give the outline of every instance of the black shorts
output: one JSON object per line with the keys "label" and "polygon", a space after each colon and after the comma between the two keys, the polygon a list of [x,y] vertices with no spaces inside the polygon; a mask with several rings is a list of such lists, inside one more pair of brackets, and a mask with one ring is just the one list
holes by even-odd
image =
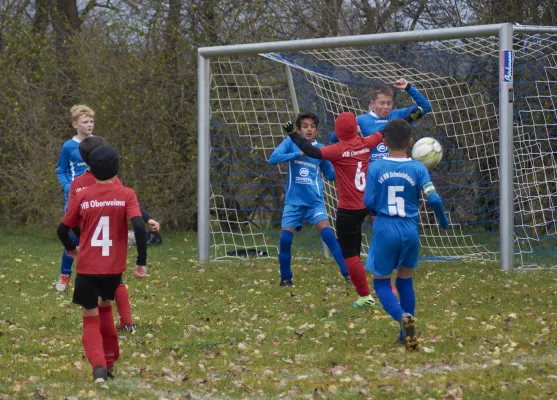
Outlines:
{"label": "black shorts", "polygon": [[361,251],[362,231],[362,225],[366,217],[369,213],[368,209],[352,210],[338,208],[336,216],[336,234],[341,248],[342,254],[345,259],[360,255]]}
{"label": "black shorts", "polygon": [[80,305],[86,309],[95,309],[98,305],[98,300],[99,296],[103,300],[114,300],[116,290],[122,281],[122,274],[112,275],[91,275],[77,274],[75,281],[75,287],[73,295],[73,303]]}

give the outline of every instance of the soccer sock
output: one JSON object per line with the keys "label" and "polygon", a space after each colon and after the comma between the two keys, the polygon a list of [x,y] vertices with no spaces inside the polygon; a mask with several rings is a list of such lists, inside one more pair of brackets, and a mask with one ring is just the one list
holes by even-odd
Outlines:
{"label": "soccer sock", "polygon": [[395,295],[394,295],[392,291],[390,279],[374,279],[374,288],[378,298],[386,312],[396,321],[400,323],[400,319],[404,311],[403,310]]}
{"label": "soccer sock", "polygon": [[115,295],[115,301],[117,308],[118,313],[120,317],[120,328],[124,327],[127,324],[133,324],[130,304],[128,292],[126,287],[124,284],[120,284],[116,290]]}
{"label": "soccer sock", "polygon": [[396,277],[396,287],[399,293],[400,301],[401,306],[404,311],[413,315],[415,311],[415,292],[413,286],[413,281],[412,277],[408,278],[404,278]]}
{"label": "soccer sock", "polygon": [[345,259],[346,265],[352,282],[355,287],[357,292],[360,297],[364,297],[370,295],[370,291],[366,274],[361,260],[359,256],[354,256],[349,258]]}
{"label": "soccer sock", "polygon": [[333,230],[329,227],[325,227],[321,232],[321,237],[322,239],[328,247],[339,267],[343,277],[348,277],[348,270],[344,259],[342,253],[340,246],[334,234]]}
{"label": "soccer sock", "polygon": [[61,274],[64,274],[71,275],[72,271],[73,258],[68,256],[65,251],[66,250],[63,250],[60,270]]}
{"label": "soccer sock", "polygon": [[291,249],[293,238],[293,233],[286,230],[282,230],[280,238],[279,261],[281,279],[290,280],[293,276],[291,268]]}
{"label": "soccer sock", "polygon": [[102,365],[105,369],[107,367],[103,347],[103,340],[101,334],[101,325],[99,316],[93,316],[91,317],[83,317],[83,330],[82,341],[86,356],[93,369],[98,365]]}
{"label": "soccer sock", "polygon": [[[60,271],[61,269],[61,274],[65,274],[70,275],[72,274],[72,267],[73,261],[74,259],[66,254],[65,250],[63,250]],[[79,245],[79,240],[75,235],[71,234],[70,235],[71,239],[77,244],[75,245]]]}
{"label": "soccer sock", "polygon": [[103,307],[99,306],[100,330],[104,352],[104,358],[105,358],[107,367],[112,366],[119,357],[119,349],[118,336],[112,313],[112,306]]}

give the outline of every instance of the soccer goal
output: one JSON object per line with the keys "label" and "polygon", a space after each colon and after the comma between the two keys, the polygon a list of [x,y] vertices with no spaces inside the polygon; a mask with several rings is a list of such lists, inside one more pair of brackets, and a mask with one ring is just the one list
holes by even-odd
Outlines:
{"label": "soccer goal", "polygon": [[[438,138],[444,149],[444,160],[429,173],[443,200],[450,222],[449,231],[441,231],[437,226],[434,214],[423,205],[420,214],[421,258],[429,260],[499,261],[502,269],[556,267],[555,239],[557,234],[557,117],[555,113],[557,94],[557,29],[549,27],[514,26],[508,23],[457,28],[199,48],[198,53],[198,168],[198,255],[200,260],[246,257],[277,257],[287,164],[272,166],[267,162],[273,150],[286,137],[281,128],[284,122],[294,119],[297,111],[313,111],[320,119],[318,140],[327,145],[336,115],[349,110],[357,115],[368,112],[369,89],[376,84],[388,84],[404,77],[418,88],[432,104],[432,112],[415,124],[415,139],[426,136]],[[324,255],[319,236],[313,227],[305,226],[294,238],[293,255],[299,257],[319,257]],[[328,182],[325,195],[331,226],[335,225],[336,192],[334,182]],[[395,107],[408,107],[412,102],[406,92],[395,93]],[[362,251],[366,254],[372,235],[372,225],[366,225]]]}

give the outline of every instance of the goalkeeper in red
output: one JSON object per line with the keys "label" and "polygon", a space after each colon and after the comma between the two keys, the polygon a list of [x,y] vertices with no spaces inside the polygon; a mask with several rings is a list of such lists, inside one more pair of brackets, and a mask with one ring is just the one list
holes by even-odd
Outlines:
{"label": "goalkeeper in red", "polygon": [[[442,202],[434,187],[424,164],[406,157],[406,151],[412,144],[410,124],[400,118],[389,122],[383,129],[384,139],[389,151],[389,156],[372,163],[369,168],[364,196],[364,205],[374,215],[373,236],[365,268],[372,273],[375,292],[384,309],[396,321],[400,323],[400,339],[408,349],[414,349],[418,343],[414,327],[415,295],[412,278],[418,261],[419,243],[418,217],[421,193],[423,192],[429,206],[433,209],[440,227],[445,230],[448,228],[448,220],[444,213]],[[400,303],[392,291],[390,282],[391,274],[396,270],[396,287],[399,293]]]}
{"label": "goalkeeper in red", "polygon": [[[73,302],[82,307],[83,330],[82,341],[86,356],[92,367],[94,382],[103,382],[112,376],[113,365],[119,358],[118,334],[113,319],[111,302],[121,281],[121,276],[126,268],[128,229],[128,218],[132,220],[138,253],[134,274],[138,279],[146,276],[146,247],[145,228],[136,194],[133,190],[115,182],[119,167],[118,154],[111,147],[103,145],[93,150],[89,156],[89,168],[97,182],[79,192],[70,200],[67,211],[58,228],[57,233],[69,256],[78,258]],[[70,228],[74,228],[81,223],[81,233],[79,250],[69,235]]]}
{"label": "goalkeeper in red", "polygon": [[366,275],[360,256],[361,250],[362,224],[368,212],[364,205],[363,200],[366,183],[366,173],[369,163],[370,151],[383,141],[383,134],[379,132],[364,138],[358,136],[358,127],[354,114],[346,112],[339,115],[335,122],[335,132],[341,142],[323,147],[315,147],[298,133],[291,122],[285,123],[284,128],[292,140],[307,157],[332,161],[335,170],[338,196],[338,205],[336,219],[336,232],[347,267],[351,279],[359,296],[358,300],[353,303],[354,308],[365,308],[374,306],[375,302],[371,294]]}

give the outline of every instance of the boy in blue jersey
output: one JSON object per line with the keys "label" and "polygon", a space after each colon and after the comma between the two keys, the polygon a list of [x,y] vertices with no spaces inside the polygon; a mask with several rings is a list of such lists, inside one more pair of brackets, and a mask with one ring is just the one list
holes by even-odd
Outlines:
{"label": "boy in blue jersey", "polygon": [[[405,345],[407,349],[415,349],[418,343],[415,328],[414,312],[415,308],[415,294],[412,281],[413,271],[417,264],[419,248],[418,213],[421,191],[426,196],[428,204],[434,211],[439,225],[444,230],[448,229],[448,220],[444,213],[441,200],[430,180],[429,174],[424,164],[406,157],[407,148],[412,145],[411,127],[405,120],[396,119],[389,122],[383,129],[384,141],[389,151],[389,156],[370,164],[364,194],[364,203],[367,209],[375,215],[373,229],[374,233],[365,268],[373,274],[375,292],[384,309],[396,321],[400,323],[401,330],[399,338]],[[400,302],[392,292],[390,283],[391,273],[397,269],[396,285],[400,298]]]}
{"label": "boy in blue jersey", "polygon": [[[280,239],[279,256],[280,273],[281,277],[280,286],[292,286],[291,252],[294,230],[302,225],[302,219],[317,227],[322,239],[329,248],[339,267],[342,275],[346,281],[350,280],[347,268],[340,247],[332,229],[330,228],[323,195],[324,191],[324,184],[320,176],[320,170],[328,180],[335,180],[335,172],[330,162],[307,157],[290,138],[286,138],[275,150],[268,161],[272,165],[288,161],[288,176],[285,195],[285,201],[281,226],[282,228]],[[318,132],[318,117],[312,113],[299,113],[296,122],[297,132],[308,140],[316,147],[322,147],[323,145],[314,140]]]}
{"label": "boy in blue jersey", "polygon": [[[392,84],[394,88],[400,90],[406,90],[415,102],[411,107],[393,110],[393,103],[394,93],[390,86],[383,85],[372,88],[369,106],[369,113],[357,116],[357,120],[360,132],[363,138],[382,130],[389,121],[398,118],[404,118],[411,123],[431,111],[431,104],[418,90],[405,79],[399,79]],[[386,145],[380,144],[371,152],[370,159],[371,162],[389,155]],[[334,131],[330,138],[331,142],[337,142],[338,140]]]}
{"label": "boy in blue jersey", "polygon": [[[70,110],[72,122],[72,126],[76,131],[76,135],[64,143],[62,147],[56,170],[57,177],[64,192],[64,213],[66,212],[70,191],[70,186],[74,178],[79,176],[85,172],[87,168],[86,164],[82,159],[79,152],[79,145],[82,140],[92,135],[94,127],[94,120],[95,112],[89,107],[85,105],[74,105]],[[69,283],[71,277],[73,258],[68,256],[63,250],[62,256],[60,280],[55,284],[58,291],[64,291]],[[77,236],[72,234],[71,237],[77,245],[79,241]]]}

